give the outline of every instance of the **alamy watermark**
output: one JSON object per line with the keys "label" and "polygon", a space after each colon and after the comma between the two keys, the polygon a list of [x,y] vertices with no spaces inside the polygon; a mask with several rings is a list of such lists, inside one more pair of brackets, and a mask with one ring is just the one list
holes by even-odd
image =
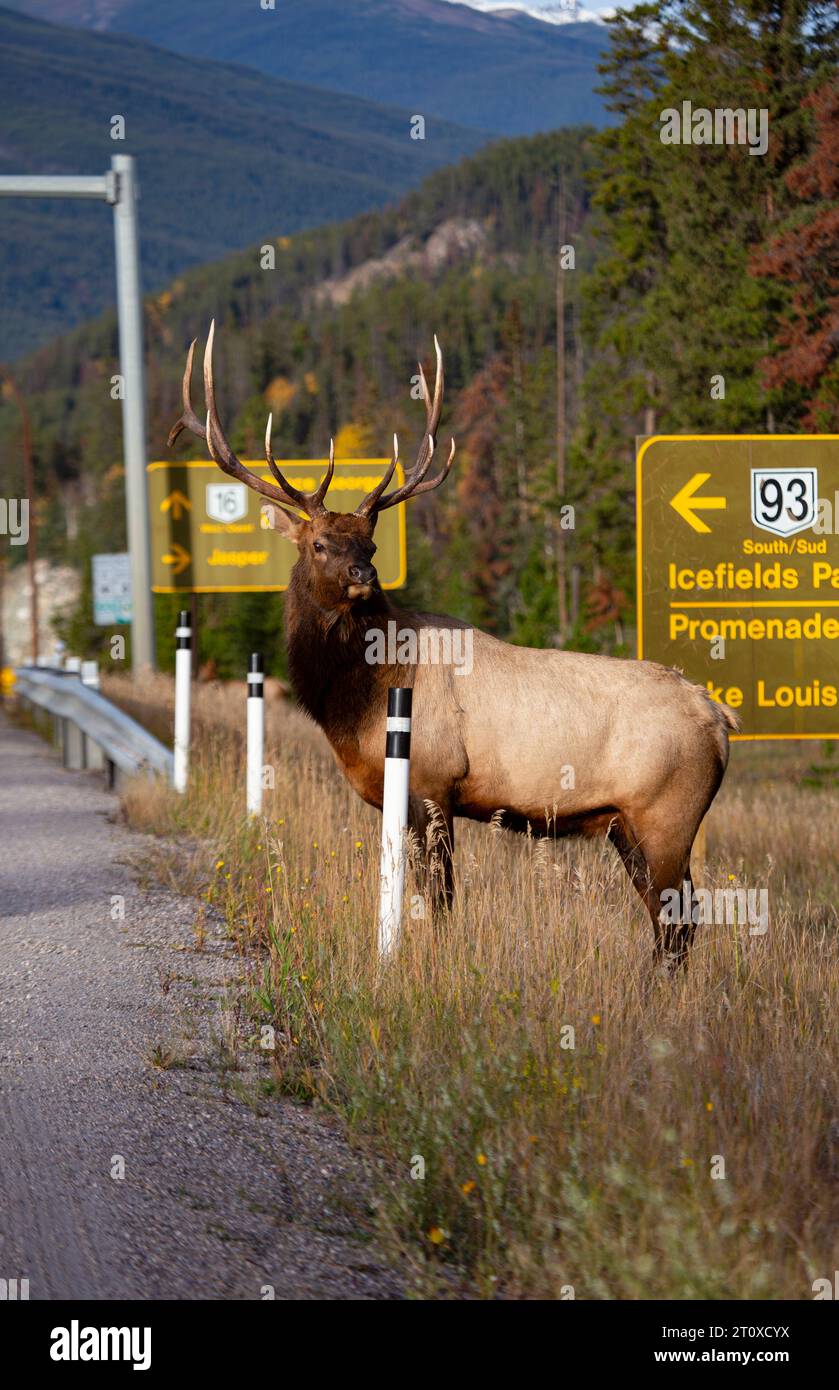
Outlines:
{"label": "alamy watermark", "polygon": [[54,1361],[90,1361],[94,1362],[121,1361],[132,1363],[134,1370],[147,1370],[151,1364],[151,1327],[123,1326],[98,1327],[85,1325],[75,1318],[68,1326],[57,1326],[52,1329],[51,1337],[50,1358]]}
{"label": "alamy watermark", "polygon": [[664,925],[735,925],[748,923],[750,936],[761,936],[767,934],[769,921],[768,889],[733,887],[713,890],[694,887],[686,880],[681,888],[666,889],[661,893],[659,919]]}
{"label": "alamy watermark", "polygon": [[473,666],[473,630],[468,627],[439,628],[431,627],[412,627],[398,628],[396,621],[389,619],[386,631],[381,628],[369,629],[365,635],[366,646],[365,659],[368,664],[409,665],[449,665],[454,667],[456,675],[469,675]]}
{"label": "alamy watermark", "polygon": [[659,115],[661,142],[665,144],[702,145],[741,144],[748,145],[750,155],[765,155],[768,148],[769,111],[764,108],[715,108],[693,107],[691,101],[683,101],[680,108],[665,108]]}
{"label": "alamy watermark", "polygon": [[29,537],[29,499],[10,499],[0,498],[0,535],[9,535],[11,545],[22,545],[27,544]]}

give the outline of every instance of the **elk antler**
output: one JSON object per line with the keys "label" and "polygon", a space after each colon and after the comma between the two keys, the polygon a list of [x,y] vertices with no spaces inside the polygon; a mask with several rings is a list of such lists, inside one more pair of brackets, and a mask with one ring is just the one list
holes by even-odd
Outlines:
{"label": "elk antler", "polygon": [[284,491],[293,502],[311,516],[324,513],[326,509],[323,502],[334,473],[334,441],[330,439],[330,450],[327,470],[318,488],[311,494],[302,493],[292,486],[284,477],[275,462],[271,448],[272,414],[268,415],[265,438],[265,450],[266,460],[272,473]]}
{"label": "elk antler", "polygon": [[329,466],[318,488],[313,494],[303,494],[286,481],[274,461],[270,445],[272,418],[269,414],[265,445],[267,463],[279,486],[258,477],[239,461],[227,441],[216,409],[212,360],[215,328],[214,319],[209,332],[204,359],[205,400],[207,408],[206,425],[202,423],[192,408],[190,388],[196,339],[190,345],[182,385],[183,413],[170,432],[168,442],[170,446],[185,428],[206,441],[210,456],[224,472],[276,503],[291,505],[305,512],[311,518],[326,511],[323,501],[334,472],[334,451],[331,443]]}
{"label": "elk antler", "polygon": [[452,440],[448,458],[439,473],[433,478],[425,480],[433,458],[442,405],[444,386],[444,374],[442,350],[435,334],[436,372],[433,400],[430,394],[422,365],[418,364],[426,412],[426,432],[413,469],[402,486],[387,495],[385,491],[391,480],[398,460],[398,443],[394,435],[394,456],[384,477],[364,499],[356,510],[355,515],[368,517],[407,499],[435,489],[446,479],[453,463],[456,443]]}

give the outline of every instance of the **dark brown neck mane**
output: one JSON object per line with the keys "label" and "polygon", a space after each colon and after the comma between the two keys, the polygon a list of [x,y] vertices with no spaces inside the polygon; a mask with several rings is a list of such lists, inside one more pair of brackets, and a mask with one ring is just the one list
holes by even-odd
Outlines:
{"label": "dark brown neck mane", "polygon": [[400,680],[395,682],[391,667],[368,663],[364,656],[369,647],[364,637],[370,629],[387,629],[387,623],[394,620],[403,626],[410,625],[413,615],[395,607],[381,590],[375,590],[370,598],[342,609],[327,610],[320,607],[312,596],[299,565],[295,565],[286,599],[285,618],[290,677],[300,704],[325,731],[333,743],[355,736],[360,728],[378,711],[378,705],[386,699],[385,692],[391,684],[412,684],[413,670],[400,666]]}

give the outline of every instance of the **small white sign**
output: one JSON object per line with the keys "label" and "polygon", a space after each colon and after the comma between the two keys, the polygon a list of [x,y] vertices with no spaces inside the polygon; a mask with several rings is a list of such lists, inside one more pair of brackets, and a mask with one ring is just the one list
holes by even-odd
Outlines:
{"label": "small white sign", "polygon": [[818,493],[817,470],[813,468],[795,469],[751,469],[752,491],[751,507],[752,521],[757,527],[781,536],[789,536],[812,527],[817,517]]}
{"label": "small white sign", "polygon": [[248,507],[247,487],[242,483],[213,483],[206,485],[206,512],[210,518],[222,523],[231,523],[242,519],[247,515]]}
{"label": "small white sign", "polygon": [[92,556],[93,608],[93,621],[96,626],[110,626],[127,624],[132,621],[132,603],[130,559],[128,554],[101,554]]}

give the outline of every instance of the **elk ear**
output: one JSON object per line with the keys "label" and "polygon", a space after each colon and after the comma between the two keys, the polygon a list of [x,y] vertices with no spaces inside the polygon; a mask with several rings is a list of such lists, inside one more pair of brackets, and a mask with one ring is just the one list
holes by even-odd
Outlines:
{"label": "elk ear", "polygon": [[303,530],[307,522],[281,507],[268,503],[261,507],[261,525],[263,529],[275,529],[294,544],[299,544],[301,539]]}

